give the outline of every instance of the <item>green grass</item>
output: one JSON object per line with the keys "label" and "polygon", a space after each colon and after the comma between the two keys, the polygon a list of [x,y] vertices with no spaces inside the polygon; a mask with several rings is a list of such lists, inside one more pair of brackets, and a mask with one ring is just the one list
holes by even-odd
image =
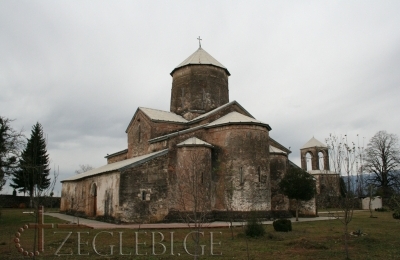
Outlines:
{"label": "green grass", "polygon": [[[201,243],[205,245],[205,255],[199,259],[247,259],[247,244],[248,244],[250,259],[292,259],[345,259],[343,239],[343,226],[340,221],[333,219],[326,221],[292,223],[293,231],[285,233],[274,232],[272,225],[266,225],[267,234],[261,238],[246,238],[243,228],[239,227],[234,228],[234,240],[231,239],[231,232],[228,228],[210,229],[204,229],[205,236]],[[147,256],[135,256],[135,230],[124,229],[104,230],[113,234],[105,233],[99,234],[96,241],[97,249],[100,253],[110,252],[110,245],[114,245],[113,256],[103,257],[96,255],[91,246],[94,236],[103,230],[85,229],[46,229],[45,234],[45,253],[36,259],[165,259],[190,259],[194,258],[185,253],[182,242],[190,230],[183,229],[173,230],[139,230],[148,234],[139,233],[139,242],[144,244],[139,245],[139,253],[147,252]],[[353,220],[349,225],[349,231],[361,230],[368,235],[360,237],[349,237],[350,259],[400,259],[400,221],[392,218],[392,212],[374,212],[375,218],[369,218],[369,211],[356,211]],[[25,224],[34,222],[34,217],[28,214],[24,214],[18,209],[3,209],[0,219],[0,259],[25,259],[17,251],[13,240],[18,228]],[[167,249],[165,254],[157,256],[152,255],[152,245],[151,232],[161,231],[165,237],[163,243]],[[21,243],[28,250],[32,250],[33,238],[33,230],[28,229],[21,235]],[[56,257],[55,252],[65,238],[67,233],[53,233],[56,232],[72,232],[71,236],[59,252],[63,254],[74,252],[69,256],[63,255]],[[214,243],[221,241],[221,245],[214,244],[215,253],[221,252],[222,255],[210,256],[210,231],[214,232]],[[131,256],[119,256],[119,232],[123,232],[123,253],[132,252]],[[174,255],[170,255],[170,232],[174,232]],[[77,232],[81,232],[81,254],[89,253],[89,256],[78,255],[78,237]],[[63,223],[64,221],[46,216],[45,223]],[[163,247],[159,244],[155,244],[156,253],[162,253]],[[189,236],[188,243],[188,251],[193,250],[193,243]],[[156,232],[155,242],[159,241],[160,237]]]}

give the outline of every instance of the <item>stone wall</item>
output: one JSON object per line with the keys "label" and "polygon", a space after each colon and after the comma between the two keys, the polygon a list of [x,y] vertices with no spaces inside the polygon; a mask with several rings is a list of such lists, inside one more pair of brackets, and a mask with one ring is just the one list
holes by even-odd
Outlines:
{"label": "stone wall", "polygon": [[271,180],[271,210],[289,210],[289,199],[281,193],[279,186],[280,182],[285,175],[288,169],[288,157],[284,154],[270,154],[270,171],[271,177],[270,182]]}
{"label": "stone wall", "polygon": [[116,218],[118,211],[118,205],[119,195],[117,187],[119,187],[120,181],[119,176],[119,171],[112,172],[74,181],[62,182],[62,195],[60,211],[65,212],[80,212],[78,214],[93,217],[100,216],[112,218]]}
{"label": "stone wall", "polygon": [[171,102],[170,111],[183,116],[184,117],[189,120],[199,115],[198,111],[203,111],[200,113],[205,113],[229,102],[228,75],[224,69],[209,65],[190,65],[178,69],[172,74],[173,79],[171,93]]}
{"label": "stone wall", "polygon": [[211,148],[203,146],[184,146],[177,149],[176,181],[170,184],[171,194],[172,208],[182,211],[188,211],[199,210],[203,212],[211,210],[211,206],[214,196],[212,185]]}
{"label": "stone wall", "polygon": [[127,149],[126,152],[120,153],[117,154],[113,156],[109,156],[107,159],[107,164],[109,164],[120,161],[127,159]]}
{"label": "stone wall", "polygon": [[[214,168],[213,177],[216,189],[216,197],[214,210],[222,210],[228,207],[238,211],[265,210],[270,210],[269,163],[269,155],[268,142],[269,136],[268,131],[265,127],[250,125],[233,125],[208,129],[208,134],[205,140],[215,146],[215,151],[213,155]],[[230,199],[226,197],[228,190],[232,190]]]}
{"label": "stone wall", "polygon": [[168,154],[166,154],[133,168],[129,168],[121,172],[121,180],[119,188],[119,201],[117,202],[120,206],[118,216],[116,216],[121,222],[138,223],[146,223],[157,222],[163,219],[168,213],[169,201],[167,169],[168,165]]}

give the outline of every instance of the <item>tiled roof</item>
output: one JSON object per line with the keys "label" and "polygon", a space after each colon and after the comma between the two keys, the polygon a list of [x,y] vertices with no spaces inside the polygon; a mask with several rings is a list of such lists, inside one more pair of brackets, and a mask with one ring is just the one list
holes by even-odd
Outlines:
{"label": "tiled roof", "polygon": [[270,128],[268,124],[262,122],[250,117],[244,115],[237,112],[232,112],[214,121],[207,125],[208,128],[222,125],[231,124],[255,124],[265,126],[270,130]]}
{"label": "tiled roof", "polygon": [[206,65],[211,65],[216,66],[222,68],[226,71],[229,76],[230,74],[226,67],[224,66],[209,54],[203,49],[201,47],[197,50],[191,55],[176,67],[174,69],[171,73],[171,76],[176,69],[192,64],[195,65],[201,64]]}
{"label": "tiled roof", "polygon": [[304,145],[299,149],[303,149],[313,147],[328,147],[325,144],[319,141],[313,137]]}
{"label": "tiled roof", "polygon": [[208,116],[213,114],[231,105],[236,105],[240,107],[248,116],[253,117],[250,113],[243,108],[236,100],[230,102],[220,106],[210,111],[195,118],[188,122],[191,123],[199,121],[204,118],[208,117]]}
{"label": "tiled roof", "polygon": [[144,155],[124,160],[109,164],[100,167],[95,169],[93,169],[83,173],[75,175],[69,178],[62,181],[62,182],[67,181],[73,181],[88,177],[89,177],[103,173],[119,170],[136,166],[148,161],[159,156],[166,154],[168,151],[168,149],[164,149],[166,150],[163,150]]}
{"label": "tiled roof", "polygon": [[277,148],[270,145],[269,148],[269,152],[272,153],[276,153],[287,154],[287,153]]}
{"label": "tiled roof", "polygon": [[186,146],[202,146],[213,147],[212,145],[202,140],[195,137],[192,137],[176,145],[179,147]]}
{"label": "tiled roof", "polygon": [[159,110],[155,109],[140,107],[138,108],[145,113],[150,119],[160,121],[166,121],[175,122],[184,123],[188,122],[185,118],[172,112]]}

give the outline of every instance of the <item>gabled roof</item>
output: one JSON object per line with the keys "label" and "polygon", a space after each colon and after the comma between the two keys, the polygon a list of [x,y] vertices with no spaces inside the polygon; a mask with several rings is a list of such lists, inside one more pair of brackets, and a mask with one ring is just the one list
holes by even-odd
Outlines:
{"label": "gabled roof", "polygon": [[177,143],[177,147],[190,146],[204,146],[212,148],[213,146],[210,144],[200,139],[195,137],[192,137],[188,139],[178,144]]}
{"label": "gabled roof", "polygon": [[163,150],[144,155],[124,160],[109,164],[100,167],[95,169],[93,169],[83,173],[75,175],[69,178],[62,181],[61,182],[69,181],[73,181],[100,174],[113,171],[120,170],[133,167],[142,164],[155,158],[164,155],[168,153],[168,149],[164,149],[166,150]]}
{"label": "gabled roof", "polygon": [[295,168],[301,169],[301,167],[300,167],[291,161],[289,159],[289,166]]}
{"label": "gabled roof", "polygon": [[270,145],[269,148],[269,152],[272,153],[284,154],[286,155],[287,153],[275,147]]}
{"label": "gabled roof", "polygon": [[226,67],[224,66],[209,54],[203,49],[200,46],[198,50],[197,50],[191,55],[176,67],[174,69],[170,74],[172,76],[175,71],[176,70],[182,67],[189,65],[200,65],[198,64],[207,65],[212,65],[224,69],[229,76],[230,74]]}
{"label": "gabled roof", "polygon": [[212,122],[206,126],[208,128],[225,125],[234,124],[254,124],[263,126],[267,127],[268,130],[271,130],[270,126],[267,124],[250,117],[244,115],[237,112],[232,112]]}
{"label": "gabled roof", "polygon": [[185,118],[172,112],[154,109],[150,108],[138,107],[127,128],[126,131],[127,132],[129,127],[134,119],[138,111],[142,111],[144,114],[148,116],[150,120],[158,122],[169,122],[183,124],[188,122]]}
{"label": "gabled roof", "polygon": [[304,146],[299,149],[304,149],[312,147],[327,147],[327,146],[313,137],[312,137],[307,143],[303,145]]}
{"label": "gabled roof", "polygon": [[160,110],[149,108],[139,107],[139,109],[145,113],[151,120],[160,121],[164,121],[177,122],[184,123],[188,122],[185,118],[172,112]]}
{"label": "gabled roof", "polygon": [[289,154],[291,153],[290,149],[287,148],[278,142],[270,136],[270,144],[275,147],[285,152],[285,153]]}
{"label": "gabled roof", "polygon": [[216,113],[221,110],[229,106],[236,105],[241,109],[250,117],[254,118],[248,111],[241,106],[236,100],[232,101],[210,111],[195,118],[188,122],[191,124],[201,120],[211,115]]}

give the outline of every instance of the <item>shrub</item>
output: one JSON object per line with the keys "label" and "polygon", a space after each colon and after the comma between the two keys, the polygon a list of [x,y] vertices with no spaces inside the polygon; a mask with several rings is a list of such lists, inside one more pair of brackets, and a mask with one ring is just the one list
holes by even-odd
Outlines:
{"label": "shrub", "polygon": [[399,210],[395,210],[395,211],[392,216],[393,216],[394,219],[400,219],[400,210],[398,209]]}
{"label": "shrub", "polygon": [[375,208],[375,211],[380,212],[384,212],[389,211],[385,208],[381,207],[382,208]]}
{"label": "shrub", "polygon": [[275,220],[273,223],[274,230],[278,232],[287,232],[292,231],[292,229],[291,220],[285,219],[277,219],[279,220]]}
{"label": "shrub", "polygon": [[261,237],[265,235],[265,229],[263,225],[255,218],[253,218],[248,221],[246,226],[245,228],[245,232],[246,236],[253,237]]}

